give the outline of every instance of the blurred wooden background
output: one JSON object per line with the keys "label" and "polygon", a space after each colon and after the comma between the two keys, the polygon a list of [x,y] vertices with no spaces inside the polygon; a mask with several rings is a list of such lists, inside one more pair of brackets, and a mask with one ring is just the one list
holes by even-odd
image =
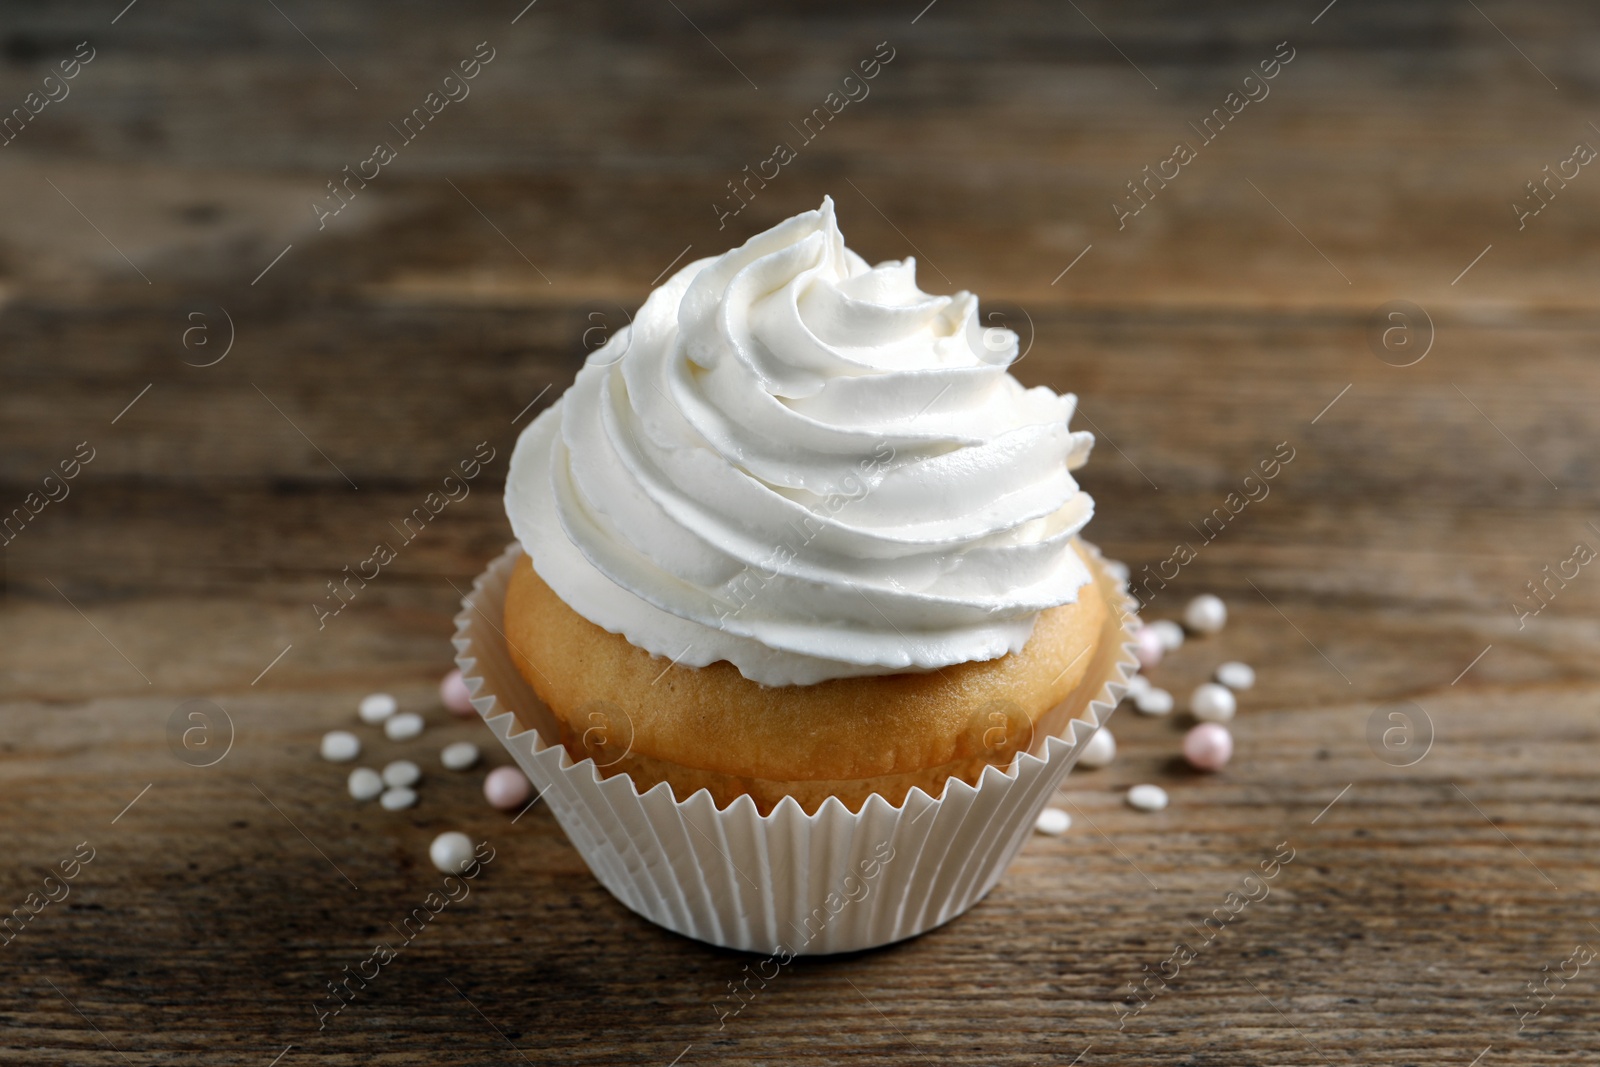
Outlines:
{"label": "blurred wooden background", "polygon": [[[0,513],[37,508],[4,548],[0,691],[0,915],[21,906],[84,840],[96,857],[0,951],[0,1063],[729,1063],[1578,1064],[1600,1054],[1600,972],[1571,963],[1577,945],[1598,943],[1600,579],[1583,569],[1521,623],[1512,605],[1582,542],[1600,549],[1596,435],[1600,178],[1571,160],[1577,144],[1600,145],[1600,15],[1581,3],[983,4],[790,5],[495,3],[91,3],[11,5],[0,22],[0,108],[21,108],[0,154]],[[1222,658],[1253,662],[1262,681],[1241,703],[1234,764],[1204,779],[1173,763],[1185,720],[1117,716],[1118,763],[1068,779],[1069,836],[1033,840],[992,897],[951,926],[885,952],[795,964],[720,1031],[714,1006],[747,961],[651,928],[601,891],[542,807],[513,825],[432,760],[444,740],[492,737],[436,706],[458,593],[510,537],[497,497],[514,435],[572,379],[592,327],[615,328],[671,264],[723,250],[830,193],[852,246],[872,260],[918,255],[924,289],[968,288],[1033,344],[1018,377],[1076,393],[1100,442],[1082,480],[1099,502],[1091,537],[1136,568],[1162,560],[1283,441],[1296,457],[1151,606],[1168,617],[1194,592],[1223,594],[1234,621],[1154,672],[1180,698]],[[418,809],[398,816],[353,804],[315,744],[376,688],[428,713],[422,742],[370,745],[371,763],[404,751],[429,768]],[[424,855],[433,833],[458,826],[498,848],[487,875],[321,1031],[313,1003],[438,882]],[[499,457],[348,609],[319,631],[311,604],[485,440]],[[1118,1027],[1122,999],[1285,840],[1296,860],[1160,997]],[[483,43],[492,60],[321,230],[312,206]],[[168,728],[196,698],[227,709],[234,747],[211,768],[178,759]],[[792,130],[883,41],[894,59],[808,144]],[[1281,45],[1294,58],[1203,148],[1193,129]],[[1198,154],[1121,230],[1111,204],[1182,140]],[[798,156],[719,232],[716,204],[782,140]],[[1367,739],[1397,703],[1433,742],[1420,762]],[[1174,803],[1158,816],[1127,809],[1119,791],[1139,780],[1165,783]],[[64,488],[43,479],[82,446],[94,456]],[[1399,299],[1426,312],[1390,322],[1378,310]]]}

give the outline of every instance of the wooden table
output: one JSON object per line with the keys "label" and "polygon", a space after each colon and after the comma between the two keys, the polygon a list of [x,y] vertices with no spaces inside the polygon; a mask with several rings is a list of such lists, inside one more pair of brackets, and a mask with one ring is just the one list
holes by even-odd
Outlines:
{"label": "wooden table", "polygon": [[[1600,178],[1572,159],[1575,143],[1598,145],[1600,16],[1579,3],[1251,4],[1231,7],[910,3],[861,10],[664,5],[202,5],[110,2],[8,11],[0,76],[4,105],[70,90],[18,127],[0,162],[1,504],[13,509],[81,448],[94,456],[5,546],[0,909],[66,889],[0,948],[0,1062],[20,1064],[605,1063],[1590,1064],[1600,1057],[1600,967],[1573,949],[1600,943],[1599,576],[1581,567],[1536,615],[1516,616],[1527,583],[1600,541],[1596,431]],[[1295,458],[1150,605],[1161,618],[1202,590],[1225,596],[1232,620],[1221,636],[1189,643],[1153,675],[1181,697],[1224,657],[1256,665],[1227,772],[1202,778],[1174,761],[1185,721],[1118,713],[1118,762],[1068,779],[1069,836],[1033,839],[992,896],[948,927],[883,952],[797,963],[722,1030],[712,1005],[746,961],[650,927],[602,891],[542,806],[514,823],[481,803],[479,780],[434,769],[436,746],[489,733],[437,706],[458,594],[509,538],[498,495],[515,434],[569,382],[596,325],[614,328],[671,265],[721,249],[833,194],[851,245],[873,260],[915,254],[926,289],[969,288],[1033,342],[1018,377],[1078,393],[1098,446],[1083,481],[1099,503],[1092,538],[1137,569],[1164,561],[1283,442]],[[428,767],[419,808],[396,816],[347,800],[342,769],[316,759],[317,740],[378,688],[427,713],[423,742],[369,744],[369,761],[411,753]],[[322,1029],[314,1004],[440,880],[425,858],[433,834],[455,826],[495,844],[486,875]],[[310,606],[482,441],[498,455],[478,482],[323,630]],[[893,55],[857,100],[803,144],[794,128],[884,42]],[[1284,842],[1294,860],[1208,944],[1201,924]],[[180,743],[196,700],[226,710],[232,749],[207,767]],[[781,140],[797,157],[719,231],[716,203]],[[396,129],[461,60],[492,55],[469,86],[407,141]],[[401,147],[335,216],[328,188],[383,140]],[[1182,944],[1196,957],[1137,1013],[1123,999]],[[1112,204],[1147,167],[1171,175],[1121,227]],[[1164,783],[1173,804],[1154,816],[1127,808],[1121,791],[1141,780]],[[86,39],[94,57],[67,83],[44,81]],[[1228,121],[1209,143],[1194,129],[1217,107]],[[1269,83],[1244,78],[1289,51]]]}

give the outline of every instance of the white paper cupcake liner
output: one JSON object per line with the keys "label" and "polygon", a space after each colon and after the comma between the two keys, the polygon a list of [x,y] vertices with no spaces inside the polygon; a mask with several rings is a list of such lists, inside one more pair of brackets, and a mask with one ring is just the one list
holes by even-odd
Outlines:
{"label": "white paper cupcake liner", "polygon": [[[856,814],[831,797],[811,816],[788,797],[764,817],[746,795],[719,811],[704,789],[680,802],[665,782],[641,793],[626,773],[603,779],[591,758],[575,763],[559,741],[555,721],[515,668],[502,631],[505,592],[521,548],[513,544],[477,578],[456,619],[457,660],[478,711],[534,785],[598,880],[626,907],[667,929],[715,945],[752,952],[810,955],[856,951],[889,944],[930,930],[966,912],[994,886],[1095,731],[1109,719],[1137,667],[1131,644],[1132,614],[1110,618],[1074,705],[1062,705],[1060,723],[1042,719],[1043,732],[1006,770],[988,766],[976,786],[951,778],[937,798],[915,787],[898,807],[873,794]],[[1127,595],[1087,545],[1110,604],[1123,604]],[[513,707],[537,727],[520,729]]]}

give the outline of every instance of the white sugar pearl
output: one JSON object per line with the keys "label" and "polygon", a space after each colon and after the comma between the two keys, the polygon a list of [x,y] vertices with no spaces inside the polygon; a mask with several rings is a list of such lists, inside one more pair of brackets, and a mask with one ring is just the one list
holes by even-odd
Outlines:
{"label": "white sugar pearl", "polygon": [[448,769],[454,771],[464,771],[476,764],[480,757],[480,752],[477,746],[470,742],[463,741],[450,744],[443,749],[440,756],[442,764]]}
{"label": "white sugar pearl", "polygon": [[357,736],[347,731],[330,731],[324,735],[321,741],[320,750],[322,758],[335,762],[348,762],[358,757],[361,750],[361,742]]}
{"label": "white sugar pearl", "polygon": [[1147,715],[1162,716],[1169,714],[1175,706],[1175,701],[1171,693],[1164,689],[1152,687],[1134,699],[1136,710]]}
{"label": "white sugar pearl", "polygon": [[385,790],[380,797],[380,804],[385,810],[397,811],[412,807],[417,801],[417,795],[415,791],[406,787],[393,787]]}
{"label": "white sugar pearl", "polygon": [[438,835],[429,846],[429,856],[432,863],[440,871],[451,875],[460,874],[474,859],[474,848],[470,839],[463,833],[456,831],[449,831]]}
{"label": "white sugar pearl", "polygon": [[1165,790],[1154,784],[1141,784],[1131,787],[1127,794],[1127,802],[1136,809],[1147,811],[1160,811],[1168,806],[1169,798]]}
{"label": "white sugar pearl", "polygon": [[1203,634],[1214,634],[1223,628],[1227,620],[1227,610],[1223,600],[1211,594],[1202,594],[1192,599],[1185,608],[1184,623],[1192,631]]}
{"label": "white sugar pearl", "polygon": [[390,787],[413,787],[420,780],[421,772],[417,764],[408,760],[391,761],[383,770],[382,775],[383,782]]}
{"label": "white sugar pearl", "polygon": [[415,713],[407,712],[395,715],[384,722],[384,729],[387,736],[392,740],[400,741],[415,738],[422,732],[424,724],[422,717]]}
{"label": "white sugar pearl", "polygon": [[1189,709],[1197,719],[1207,722],[1224,723],[1234,718],[1237,709],[1236,698],[1231,690],[1219,684],[1208,682],[1196,687],[1190,698]]}
{"label": "white sugar pearl", "polygon": [[358,715],[362,722],[374,725],[382,723],[397,711],[397,701],[392,695],[385,693],[373,693],[362,698],[358,706]]}
{"label": "white sugar pearl", "polygon": [[1174,621],[1162,619],[1149,623],[1148,628],[1156,635],[1164,649],[1169,652],[1181,647],[1185,639],[1184,629]]}
{"label": "white sugar pearl", "polygon": [[1140,694],[1147,693],[1152,687],[1148,677],[1140,674],[1134,676],[1128,681],[1126,699],[1135,700]]}
{"label": "white sugar pearl", "polygon": [[377,797],[385,788],[382,778],[375,770],[363,767],[352,770],[348,778],[348,791],[355,800],[365,802]]}
{"label": "white sugar pearl", "polygon": [[1101,728],[1091,738],[1084,748],[1079,758],[1079,765],[1090,768],[1100,768],[1109,765],[1116,756],[1116,745],[1111,732],[1105,728]]}
{"label": "white sugar pearl", "polygon": [[1249,665],[1238,661],[1229,661],[1221,664],[1215,669],[1215,680],[1235,691],[1251,690],[1256,680],[1256,673]]}
{"label": "white sugar pearl", "polygon": [[1035,830],[1040,833],[1051,836],[1060,836],[1066,833],[1070,827],[1072,819],[1069,813],[1059,808],[1051,807],[1046,807],[1040,813],[1036,821]]}

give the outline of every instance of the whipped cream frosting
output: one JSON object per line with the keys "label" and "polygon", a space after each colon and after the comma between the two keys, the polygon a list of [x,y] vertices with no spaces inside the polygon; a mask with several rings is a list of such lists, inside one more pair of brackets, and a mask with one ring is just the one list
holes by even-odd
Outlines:
{"label": "whipped cream frosting", "polygon": [[1088,458],[1093,435],[1068,430],[1077,397],[1022,386],[1006,369],[1018,356],[1013,331],[981,327],[974,295],[932,296],[917,289],[914,259],[870,265],[844,246],[831,199],[788,220],[724,254],[690,263],[649,295],[634,320],[589,357],[569,391],[522,432],[513,456],[504,502],[514,531],[540,577],[577,613],[649,652],[692,667],[727,659],[747,678],[771,686],[931,669],[1021,650],[1041,610],[1074,601],[1091,576],[1069,543],[1092,516],[1093,503],[1070,474]]}

